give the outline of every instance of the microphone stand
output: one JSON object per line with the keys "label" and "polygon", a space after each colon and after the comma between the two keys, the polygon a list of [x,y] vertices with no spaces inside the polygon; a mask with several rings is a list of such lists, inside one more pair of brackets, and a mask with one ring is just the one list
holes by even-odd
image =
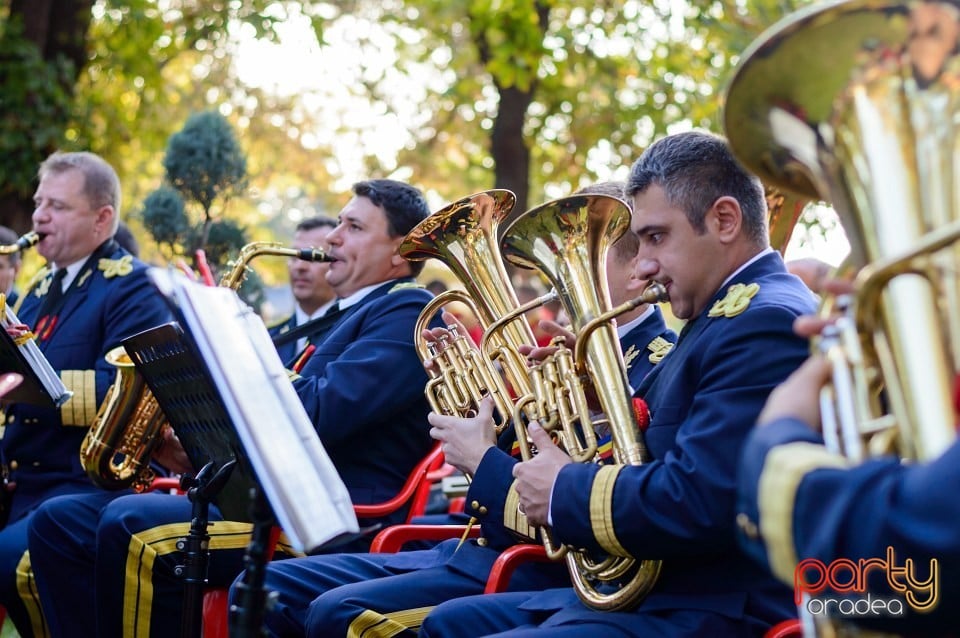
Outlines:
{"label": "microphone stand", "polygon": [[272,555],[276,539],[273,533],[277,521],[260,486],[254,486],[251,490],[251,518],[253,522],[253,531],[244,557],[245,569],[243,577],[236,585],[236,604],[231,606],[229,612],[229,635],[233,638],[259,638],[265,634],[262,629],[264,614],[270,598],[264,585],[266,565]]}
{"label": "microphone stand", "polygon": [[199,638],[202,634],[202,608],[203,588],[207,581],[207,573],[209,558],[209,536],[207,532],[210,503],[225,485],[236,464],[236,460],[231,460],[217,469],[213,461],[208,462],[200,471],[195,478],[188,475],[181,476],[181,489],[185,490],[192,505],[190,530],[186,538],[182,538],[177,541],[177,549],[183,553],[184,562],[175,567],[175,574],[184,578],[184,594],[180,633],[180,638]]}

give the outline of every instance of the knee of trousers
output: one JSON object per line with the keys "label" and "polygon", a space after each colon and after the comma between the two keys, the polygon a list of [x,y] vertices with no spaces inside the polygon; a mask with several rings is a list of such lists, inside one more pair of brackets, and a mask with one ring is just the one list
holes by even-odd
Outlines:
{"label": "knee of trousers", "polygon": [[356,604],[343,592],[336,588],[322,594],[312,601],[308,607],[305,624],[307,636],[334,635],[346,635],[350,625],[366,608]]}

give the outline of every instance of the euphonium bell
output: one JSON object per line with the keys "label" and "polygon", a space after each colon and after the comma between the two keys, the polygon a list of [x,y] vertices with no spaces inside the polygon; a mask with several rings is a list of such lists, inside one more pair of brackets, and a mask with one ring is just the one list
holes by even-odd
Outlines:
{"label": "euphonium bell", "polygon": [[92,482],[106,489],[119,489],[132,486],[137,492],[145,489],[153,479],[154,473],[148,464],[161,439],[161,431],[167,422],[154,397],[123,347],[119,346],[106,353],[106,360],[117,368],[116,378],[87,433],[80,449],[81,462]]}

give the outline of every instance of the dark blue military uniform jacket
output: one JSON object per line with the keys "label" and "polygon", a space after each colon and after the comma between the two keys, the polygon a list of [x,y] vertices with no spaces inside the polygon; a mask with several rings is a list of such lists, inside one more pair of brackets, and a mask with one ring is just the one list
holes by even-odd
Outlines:
{"label": "dark blue military uniform jacket", "polygon": [[[795,615],[791,592],[737,551],[735,528],[735,481],[740,449],[770,391],[807,357],[807,343],[792,332],[794,318],[815,311],[815,299],[799,279],[787,273],[779,254],[769,253],[751,264],[720,289],[701,314],[688,323],[671,353],[648,375],[638,391],[650,408],[651,422],[646,432],[646,444],[654,460],[641,466],[602,466],[573,463],[562,468],[552,492],[565,498],[552,500],[551,513],[555,538],[571,546],[663,561],[662,574],[639,608],[645,612],[667,609],[699,610],[736,619],[749,617],[769,625]],[[543,608],[556,609],[556,593],[571,597],[570,591],[543,593]],[[629,628],[632,614],[613,614],[608,621]],[[598,480],[608,485],[598,489]],[[611,510],[612,518],[601,515]]]}
{"label": "dark blue military uniform jacket", "polygon": [[[747,553],[790,585],[794,585],[794,570],[800,560],[816,559],[827,565],[836,559],[888,561],[888,547],[894,550],[893,568],[903,569],[908,558],[913,563],[912,573],[918,581],[930,581],[921,588],[909,587],[920,606],[931,605],[924,614],[913,610],[903,592],[894,591],[887,582],[887,569],[881,566],[871,569],[867,593],[850,593],[854,600],[896,598],[902,602],[903,616],[882,615],[866,625],[897,634],[932,636],[956,635],[960,624],[960,516],[960,502],[956,491],[960,483],[960,443],[955,443],[938,458],[925,464],[905,465],[895,458],[874,459],[852,467],[847,460],[826,451],[818,434],[800,420],[782,419],[756,429],[749,437],[742,458],[739,484],[740,540]],[[837,593],[827,589],[814,595],[823,598],[842,599]],[[931,581],[931,560],[937,561],[938,578]],[[813,584],[818,573],[813,571],[803,578]],[[845,569],[838,579],[846,583],[851,574]]]}
{"label": "dark blue military uniform jacket", "polygon": [[[299,354],[297,350],[297,340],[292,340],[275,347],[281,360],[287,368],[291,368],[294,362],[294,358]],[[279,323],[269,326],[268,331],[271,338],[275,340],[282,335],[296,327],[296,314],[294,313]]]}
{"label": "dark blue military uniform jacket", "polygon": [[146,276],[147,266],[110,240],[99,249],[83,267],[65,294],[53,328],[46,327],[38,331],[38,314],[52,279],[50,273],[25,294],[18,318],[37,332],[40,349],[74,396],[58,410],[20,404],[11,406],[0,450],[11,481],[16,483],[10,520],[16,520],[39,502],[53,495],[71,491],[69,485],[80,483],[89,486],[89,480],[81,466],[78,452],[85,434],[116,375],[116,370],[103,357],[126,337],[169,321],[170,315],[162,299]]}
{"label": "dark blue military uniform jacket", "polygon": [[[348,308],[333,327],[314,344],[318,346],[293,384],[327,451],[346,485],[355,504],[369,504],[388,500],[398,492],[412,469],[433,446],[426,417],[430,409],[424,394],[427,377],[414,346],[414,330],[419,314],[433,296],[407,279],[386,282],[367,295],[357,304]],[[405,511],[388,519],[397,522],[404,520]]]}
{"label": "dark blue military uniform jacket", "polygon": [[[499,437],[498,446],[486,452],[468,491],[465,514],[475,516],[481,522],[484,538],[483,545],[473,541],[464,544],[454,551],[459,541],[445,541],[438,546],[431,562],[424,559],[422,551],[416,556],[408,556],[401,552],[391,559],[388,564],[402,569],[445,564],[457,571],[476,575],[480,579],[485,579],[498,552],[516,543],[519,538],[535,538],[535,531],[531,529],[526,533],[518,531],[516,501],[512,499],[510,508],[505,501],[512,481],[512,467],[519,459],[513,454],[516,437],[512,426],[508,426]],[[676,334],[665,326],[662,314],[657,307],[654,312],[620,339],[621,347],[624,353],[637,352],[628,365],[628,374],[631,384],[638,384],[676,340]],[[562,567],[558,571],[563,577],[566,571]],[[503,526],[509,520],[511,528]],[[524,522],[520,527],[528,529]]]}

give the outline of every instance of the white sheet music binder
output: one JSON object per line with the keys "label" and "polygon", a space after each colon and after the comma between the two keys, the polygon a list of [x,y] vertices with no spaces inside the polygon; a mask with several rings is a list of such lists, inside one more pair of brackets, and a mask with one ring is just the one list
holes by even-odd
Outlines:
{"label": "white sheet music binder", "polygon": [[2,332],[2,356],[0,356],[0,372],[17,372],[23,376],[23,381],[19,386],[11,390],[4,398],[3,403],[13,403],[22,402],[52,408],[59,408],[73,396],[73,392],[67,389],[59,376],[42,353],[34,340],[30,339],[18,345],[6,331],[8,327],[21,326],[22,322],[17,317],[9,305],[4,304],[4,311],[0,321]]}
{"label": "white sheet music binder", "polygon": [[202,286],[176,272],[153,269],[149,275],[160,291],[176,305],[184,330],[192,336],[222,398],[250,464],[278,520],[296,549],[309,553],[344,535],[357,533],[359,528],[348,491],[323,447],[261,320],[230,288]]}

